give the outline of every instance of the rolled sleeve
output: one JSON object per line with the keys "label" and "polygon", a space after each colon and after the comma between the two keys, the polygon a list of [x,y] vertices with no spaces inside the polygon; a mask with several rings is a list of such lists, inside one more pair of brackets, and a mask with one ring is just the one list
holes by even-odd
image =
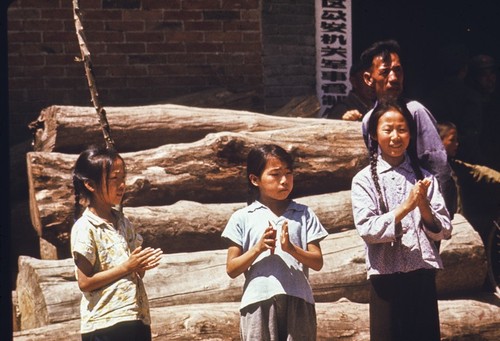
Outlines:
{"label": "rolled sleeve", "polygon": [[396,240],[396,229],[395,216],[393,212],[388,212],[384,214],[379,214],[379,209],[375,195],[372,191],[373,186],[369,182],[368,178],[365,177],[363,172],[354,177],[352,184],[351,196],[352,202],[354,221],[357,231],[366,243],[371,244],[392,242]]}
{"label": "rolled sleeve", "polygon": [[449,212],[447,210],[443,196],[439,188],[436,178],[432,176],[432,183],[428,191],[428,196],[430,203],[430,207],[433,215],[435,226],[441,230],[437,233],[430,230],[423,224],[426,235],[430,238],[435,241],[451,238],[452,226]]}

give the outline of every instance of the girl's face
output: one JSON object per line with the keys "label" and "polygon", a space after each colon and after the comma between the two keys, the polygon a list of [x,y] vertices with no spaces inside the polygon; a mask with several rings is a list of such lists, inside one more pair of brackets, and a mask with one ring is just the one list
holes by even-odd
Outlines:
{"label": "girl's face", "polygon": [[458,138],[456,129],[451,128],[446,135],[446,136],[443,137],[442,141],[448,156],[451,157],[455,157],[457,151],[458,145]]}
{"label": "girl's face", "polygon": [[283,161],[276,157],[270,156],[267,160],[266,164],[261,176],[259,177],[253,174],[249,175],[253,185],[257,186],[259,188],[260,196],[259,200],[262,202],[266,202],[268,200],[283,200],[287,199],[293,188],[293,176],[292,172]]}
{"label": "girl's face", "polygon": [[394,109],[390,109],[379,118],[377,126],[377,133],[376,140],[377,140],[381,150],[381,154],[383,159],[393,166],[397,166],[403,162],[405,153],[410,141],[410,133],[408,125],[403,115],[398,111]]}
{"label": "girl's face", "polygon": [[[109,176],[106,180],[104,177],[102,188],[97,195],[101,195],[101,200],[110,205],[117,205],[121,203],[123,196],[125,192],[125,169],[124,164],[122,159],[118,158],[114,160],[109,173]],[[103,171],[103,177],[107,176]]]}

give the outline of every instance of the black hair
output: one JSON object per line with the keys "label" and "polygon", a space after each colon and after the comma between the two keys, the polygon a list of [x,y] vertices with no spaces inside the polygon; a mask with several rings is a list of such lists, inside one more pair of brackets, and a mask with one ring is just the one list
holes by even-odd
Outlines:
{"label": "black hair", "polygon": [[81,152],[75,163],[73,171],[73,183],[75,195],[75,219],[81,216],[84,208],[88,205],[93,194],[85,185],[85,182],[90,182],[97,188],[102,188],[103,184],[106,184],[113,162],[117,159],[123,159],[116,150],[93,145]]}
{"label": "black hair", "polygon": [[453,130],[457,131],[457,128],[455,124],[449,121],[446,121],[442,122],[438,122],[437,125],[438,132],[441,139],[443,139],[448,134],[450,130],[455,129]]}
{"label": "black hair", "polygon": [[399,43],[395,40],[386,40],[382,41],[378,41],[374,43],[369,47],[362,52],[360,56],[360,67],[365,70],[371,69],[372,63],[374,58],[378,56],[382,56],[384,62],[390,62],[390,53],[395,53],[399,56],[401,56],[401,51]]}
{"label": "black hair", "polygon": [[377,165],[378,153],[377,128],[380,117],[391,109],[400,112],[403,116],[409,128],[410,136],[410,141],[408,146],[406,152],[410,160],[410,163],[417,179],[422,180],[423,176],[416,150],[416,140],[417,136],[416,131],[416,124],[404,101],[400,100],[396,101],[392,100],[387,100],[382,99],[377,104],[369,118],[368,125],[368,133],[371,140],[369,155],[371,175],[377,192],[382,213],[386,213],[388,210],[383,198],[376,169]]}
{"label": "black hair", "polygon": [[269,157],[275,157],[286,164],[287,168],[291,171],[293,171],[293,158],[285,149],[275,144],[263,144],[265,145],[254,146],[249,152],[247,156],[247,171],[248,195],[247,204],[250,204],[259,198],[259,190],[250,180],[250,175],[252,174],[260,178],[264,170]]}

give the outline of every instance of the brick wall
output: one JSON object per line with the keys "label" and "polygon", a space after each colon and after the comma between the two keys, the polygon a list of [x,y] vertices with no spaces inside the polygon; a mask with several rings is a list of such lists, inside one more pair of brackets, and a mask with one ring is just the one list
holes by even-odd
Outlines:
{"label": "brick wall", "polygon": [[271,112],[287,103],[291,97],[315,94],[316,90],[315,67],[315,1],[307,0],[264,0],[262,9],[263,55],[263,82],[265,110]]}
{"label": "brick wall", "polygon": [[[295,96],[314,93],[314,1],[304,0],[80,0],[80,7],[84,13],[83,21],[101,101],[104,106],[136,105],[152,103],[210,88],[225,87],[234,91],[256,89],[261,99],[249,111],[272,112]],[[74,60],[80,55],[74,24],[72,0],[16,0],[8,8],[8,44],[9,100],[12,143],[29,138],[28,123],[34,120],[44,107],[55,104],[74,105],[91,105],[83,65]]]}
{"label": "brick wall", "polygon": [[[236,91],[241,87],[259,88],[262,82],[260,15],[259,1],[217,0],[194,1],[174,0],[163,1],[159,0],[87,0],[79,2],[84,14],[83,22],[91,54],[100,97],[103,106],[143,104],[158,101],[212,87],[223,86]],[[8,9],[9,67],[9,99],[11,111],[11,123],[21,129],[37,116],[43,107],[53,104],[90,105],[90,97],[85,78],[83,64],[73,61],[80,53],[75,32],[71,0],[17,0]]]}

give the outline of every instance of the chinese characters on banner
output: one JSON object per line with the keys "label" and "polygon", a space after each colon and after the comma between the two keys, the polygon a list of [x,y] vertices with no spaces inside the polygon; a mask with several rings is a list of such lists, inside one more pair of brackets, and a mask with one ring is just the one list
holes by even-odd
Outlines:
{"label": "chinese characters on banner", "polygon": [[316,83],[317,95],[321,105],[320,116],[322,116],[326,109],[331,107],[337,102],[346,97],[351,87],[348,76],[352,61],[352,31],[351,8],[351,0],[316,0]]}

